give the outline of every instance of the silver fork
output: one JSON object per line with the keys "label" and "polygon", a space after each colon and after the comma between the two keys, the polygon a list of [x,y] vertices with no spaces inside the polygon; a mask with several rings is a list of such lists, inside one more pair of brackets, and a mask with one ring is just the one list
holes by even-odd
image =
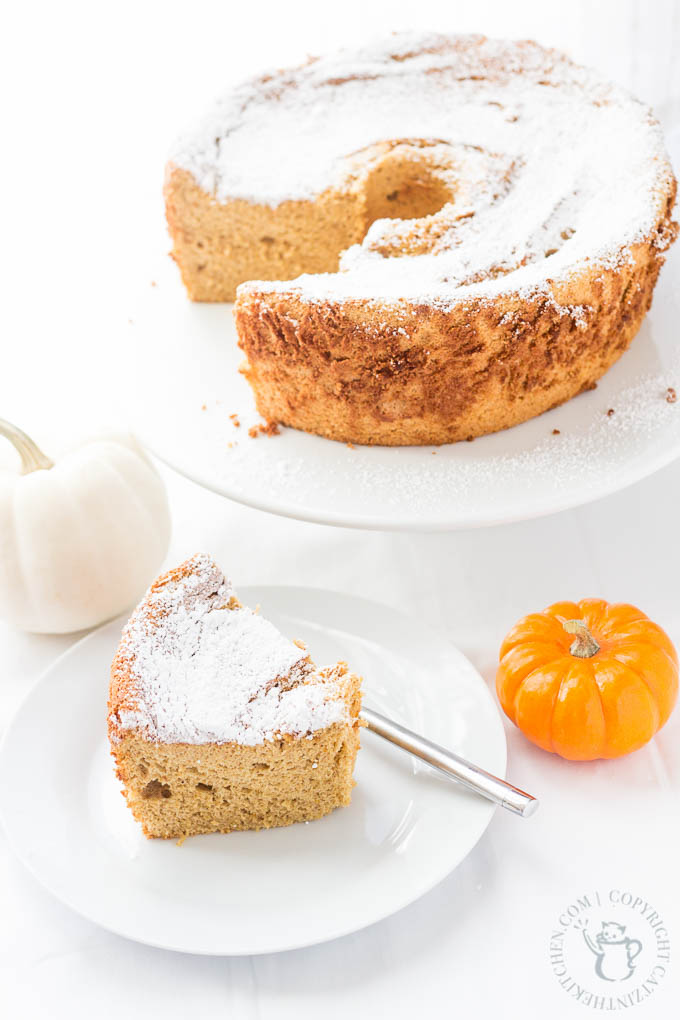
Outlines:
{"label": "silver fork", "polygon": [[540,803],[536,798],[468,761],[451,751],[427,739],[373,710],[363,707],[359,715],[369,730],[424,762],[437,771],[507,810],[523,817],[530,817],[537,809]]}

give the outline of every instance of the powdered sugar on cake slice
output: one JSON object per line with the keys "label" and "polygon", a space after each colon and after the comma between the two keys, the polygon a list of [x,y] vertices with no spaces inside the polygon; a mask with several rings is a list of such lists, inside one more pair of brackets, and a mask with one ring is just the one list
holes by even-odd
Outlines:
{"label": "powdered sugar on cake slice", "polygon": [[199,554],[152,586],[124,630],[120,654],[128,675],[125,692],[113,723],[120,737],[124,731],[139,731],[149,740],[167,743],[235,743],[254,745],[286,735],[303,736],[337,723],[349,722],[349,714],[337,671],[319,671],[310,663],[306,651],[281,635],[274,626],[251,609],[239,606],[229,581],[207,555]]}

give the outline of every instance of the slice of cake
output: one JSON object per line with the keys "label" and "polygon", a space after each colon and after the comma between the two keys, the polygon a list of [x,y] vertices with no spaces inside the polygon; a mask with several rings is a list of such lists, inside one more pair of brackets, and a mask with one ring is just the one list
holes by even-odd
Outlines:
{"label": "slice of cake", "polygon": [[112,752],[129,807],[148,837],[176,838],[201,833],[267,828],[316,819],[350,802],[353,768],[359,744],[361,681],[342,663],[321,670],[313,664],[303,645],[289,641],[255,611],[241,605],[226,577],[208,556],[199,554],[156,580],[126,625],[112,665],[108,723]]}

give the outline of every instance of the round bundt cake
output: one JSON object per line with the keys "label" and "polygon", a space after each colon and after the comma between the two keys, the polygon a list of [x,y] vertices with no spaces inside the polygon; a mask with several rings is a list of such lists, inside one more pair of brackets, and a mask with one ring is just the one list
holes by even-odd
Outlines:
{"label": "round bundt cake", "polygon": [[311,60],[302,67],[263,76],[231,90],[200,126],[179,140],[166,170],[166,207],[175,258],[191,298],[203,301],[232,301],[248,379],[264,418],[338,440],[383,445],[446,443],[514,426],[590,388],[628,347],[647,311],[664,253],[677,233],[672,217],[676,185],[658,124],[648,109],[620,88],[534,42],[504,42],[476,36],[395,36],[380,45]]}

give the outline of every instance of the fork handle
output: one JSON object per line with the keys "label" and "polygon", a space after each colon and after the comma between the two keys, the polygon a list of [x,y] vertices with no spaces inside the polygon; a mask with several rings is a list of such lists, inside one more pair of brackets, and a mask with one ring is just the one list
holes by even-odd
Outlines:
{"label": "fork handle", "polygon": [[371,709],[363,708],[360,713],[360,717],[371,731],[419,759],[446,776],[507,810],[523,817],[529,817],[537,810],[539,803],[535,797],[515,787],[463,758]]}

